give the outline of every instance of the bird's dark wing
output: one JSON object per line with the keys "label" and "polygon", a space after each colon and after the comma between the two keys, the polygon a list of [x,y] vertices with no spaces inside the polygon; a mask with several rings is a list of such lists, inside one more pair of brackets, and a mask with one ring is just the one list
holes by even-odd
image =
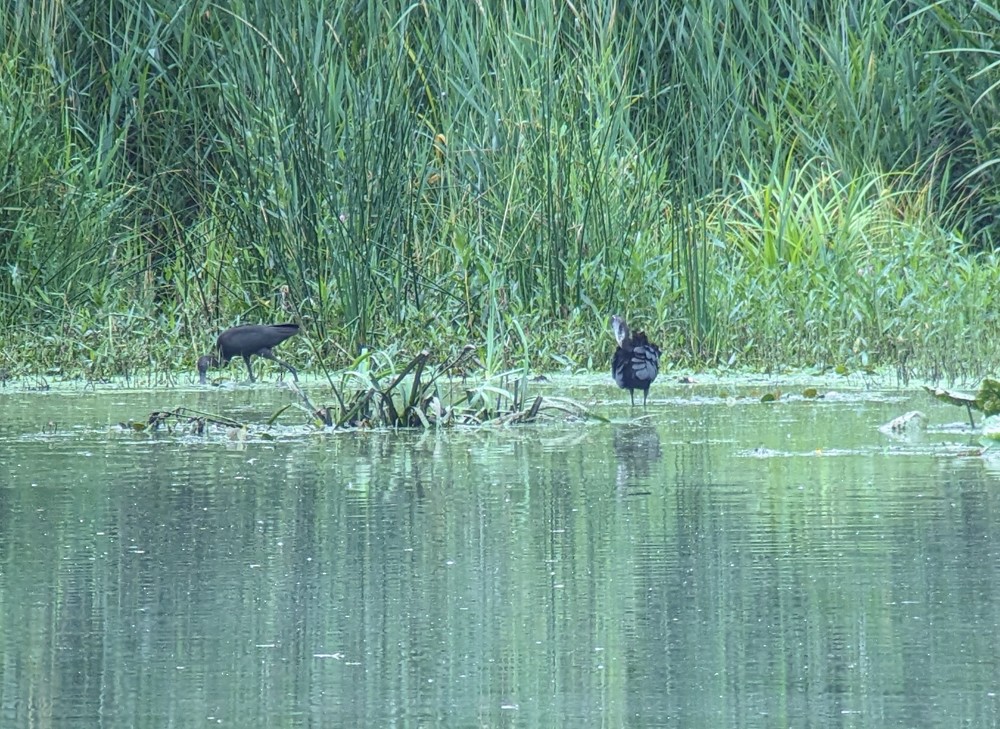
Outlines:
{"label": "bird's dark wing", "polygon": [[636,347],[632,350],[629,365],[633,376],[636,381],[647,385],[653,382],[658,374],[659,354],[659,350],[653,345],[646,344]]}

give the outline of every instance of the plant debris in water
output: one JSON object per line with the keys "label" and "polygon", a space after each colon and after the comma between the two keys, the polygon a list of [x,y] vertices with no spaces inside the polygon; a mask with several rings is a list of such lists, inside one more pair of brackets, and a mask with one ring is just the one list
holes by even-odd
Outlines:
{"label": "plant debris in water", "polygon": [[987,417],[1000,414],[1000,381],[990,378],[985,378],[981,383],[976,395],[953,392],[939,388],[923,387],[927,392],[940,401],[953,405],[966,407],[968,413],[971,427],[975,428],[972,410],[980,411]]}
{"label": "plant debris in water", "polygon": [[173,433],[176,427],[184,426],[188,428],[188,432],[200,435],[204,433],[207,425],[214,425],[230,429],[234,428],[241,429],[247,427],[243,423],[227,417],[203,412],[182,406],[169,410],[158,410],[151,412],[146,421],[132,421],[120,423],[121,428],[141,432],[163,428]]}
{"label": "plant debris in water", "polygon": [[[306,413],[309,423],[318,427],[347,428],[421,428],[531,423],[553,415],[572,418],[606,420],[570,398],[528,394],[529,379],[526,373],[502,375],[499,386],[484,383],[462,388],[461,392],[447,396],[440,387],[442,376],[457,370],[472,356],[474,349],[470,344],[455,357],[436,367],[429,365],[430,351],[424,350],[397,371],[391,364],[376,371],[364,367],[345,373],[338,384],[330,383],[334,402],[317,406],[297,384],[289,383],[301,402],[284,406],[271,416],[265,424],[272,425],[282,413],[294,406]],[[224,416],[179,407],[171,410],[154,410],[145,423],[121,424],[136,431],[183,426],[196,434],[204,434],[207,424],[230,429],[247,429],[249,425]],[[372,364],[370,357],[361,364]]]}

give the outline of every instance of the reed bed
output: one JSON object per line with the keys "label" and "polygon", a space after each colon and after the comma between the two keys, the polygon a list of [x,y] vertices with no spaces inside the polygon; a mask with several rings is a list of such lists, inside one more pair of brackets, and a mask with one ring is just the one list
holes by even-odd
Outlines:
{"label": "reed bed", "polygon": [[215,331],[237,321],[299,320],[307,331],[298,356],[329,372],[349,365],[364,348],[404,356],[472,340],[487,376],[512,368],[603,368],[610,351],[606,317],[616,310],[659,334],[667,365],[769,368],[788,366],[894,367],[902,374],[962,377],[986,369],[1000,354],[997,317],[992,310],[1000,280],[993,247],[998,228],[998,17],[991,4],[851,0],[836,7],[801,0],[654,2],[422,3],[273,2],[107,3],[9,0],[0,19],[0,136],[9,152],[0,194],[0,323],[7,333],[0,370],[97,378],[124,374],[158,380],[187,365]]}

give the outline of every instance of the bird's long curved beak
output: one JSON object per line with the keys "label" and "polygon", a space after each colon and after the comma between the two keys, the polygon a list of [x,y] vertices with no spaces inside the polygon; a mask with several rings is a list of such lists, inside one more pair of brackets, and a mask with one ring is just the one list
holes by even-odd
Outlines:
{"label": "bird's long curved beak", "polygon": [[611,319],[611,327],[617,342],[620,347],[623,343],[628,336],[628,328],[623,319],[617,315],[613,315]]}

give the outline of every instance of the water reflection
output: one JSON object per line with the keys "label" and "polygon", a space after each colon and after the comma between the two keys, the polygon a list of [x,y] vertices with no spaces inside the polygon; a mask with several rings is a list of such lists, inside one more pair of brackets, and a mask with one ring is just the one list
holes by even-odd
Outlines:
{"label": "water reflection", "polygon": [[656,424],[647,418],[633,423],[613,425],[613,447],[617,464],[615,484],[620,488],[633,487],[646,487],[652,472],[662,458],[661,440]]}
{"label": "water reflection", "polygon": [[[989,460],[879,446],[877,426],[888,419],[882,405],[854,402],[782,409],[673,406],[638,422],[425,433],[315,433],[293,440],[247,441],[236,451],[221,440],[123,435],[99,424],[116,422],[125,399],[94,400],[73,419],[91,426],[39,435],[47,404],[11,412],[0,435],[0,686],[0,726],[374,726],[395,725],[573,727],[600,724],[631,727],[824,725],[993,726],[1000,720],[996,697],[1000,662],[991,639],[1000,618],[1000,490]],[[276,405],[257,393],[232,393],[232,405],[269,414]],[[760,443],[775,457],[749,456]],[[816,443],[837,445],[829,456]]]}

